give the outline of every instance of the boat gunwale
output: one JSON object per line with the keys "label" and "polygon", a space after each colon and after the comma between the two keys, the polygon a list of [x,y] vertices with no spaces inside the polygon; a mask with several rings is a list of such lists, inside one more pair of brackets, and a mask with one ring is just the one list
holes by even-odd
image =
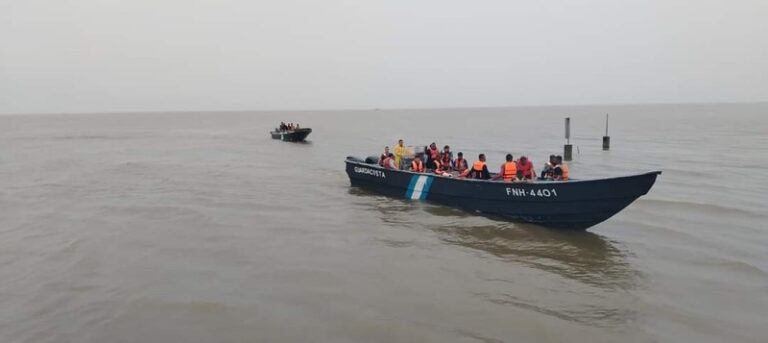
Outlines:
{"label": "boat gunwale", "polygon": [[566,181],[550,180],[540,180],[521,182],[508,182],[501,180],[492,180],[452,177],[447,177],[436,174],[415,172],[407,170],[395,169],[387,169],[377,164],[373,164],[352,160],[349,158],[358,158],[350,155],[344,162],[363,166],[376,168],[380,170],[407,173],[415,175],[426,175],[459,181],[472,182],[479,182],[493,184],[504,184],[525,185],[523,184],[538,185],[565,184],[569,184],[591,182],[596,182],[621,179],[632,178],[652,175],[657,176],[662,174],[662,171],[658,170],[643,173],[595,179],[571,179]]}

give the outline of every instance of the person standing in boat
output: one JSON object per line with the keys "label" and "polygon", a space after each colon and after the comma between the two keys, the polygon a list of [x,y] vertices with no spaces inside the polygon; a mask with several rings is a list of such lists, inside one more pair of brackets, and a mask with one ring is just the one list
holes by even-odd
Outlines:
{"label": "person standing in boat", "polygon": [[386,169],[396,170],[401,169],[396,165],[395,160],[395,156],[391,153],[389,153],[387,157],[384,161],[382,166]]}
{"label": "person standing in boat", "polygon": [[490,174],[487,167],[485,154],[480,153],[478,157],[478,161],[474,162],[472,168],[468,169],[463,173],[459,176],[470,178],[487,180],[491,178]]}
{"label": "person standing in boat", "polygon": [[464,173],[468,169],[468,164],[467,160],[463,158],[463,152],[458,152],[457,157],[452,163],[452,168],[460,174]]}
{"label": "person standing in boat", "polygon": [[564,160],[559,154],[556,158],[556,165],[553,170],[553,174],[554,180],[559,181],[567,181],[569,178],[569,172],[568,165],[562,161]]}
{"label": "person standing in boat", "polygon": [[379,165],[383,167],[384,165],[384,160],[389,156],[390,152],[389,147],[387,146],[385,146],[384,151],[385,152],[381,154],[379,160]]}
{"label": "person standing in boat", "polygon": [[517,175],[518,171],[517,168],[517,164],[514,160],[512,154],[506,154],[506,162],[501,165],[500,173],[496,175],[493,179],[496,180],[503,180],[506,182],[511,182],[517,180]]}
{"label": "person standing in boat", "polygon": [[517,167],[518,177],[521,180],[532,180],[536,174],[532,161],[525,156],[521,156],[517,163]]}
{"label": "person standing in boat", "polygon": [[399,139],[397,145],[394,149],[394,162],[400,169],[402,166],[403,160],[408,154],[409,156],[409,150],[404,146],[404,142],[403,139]]}

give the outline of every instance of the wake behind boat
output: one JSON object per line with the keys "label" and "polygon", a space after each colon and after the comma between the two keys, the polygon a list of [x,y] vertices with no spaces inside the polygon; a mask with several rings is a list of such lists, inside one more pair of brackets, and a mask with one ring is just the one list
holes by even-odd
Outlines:
{"label": "wake behind boat", "polygon": [[403,170],[384,169],[372,159],[366,160],[351,156],[346,159],[346,171],[352,185],[372,190],[390,196],[416,200],[425,200],[471,211],[500,216],[511,221],[530,223],[553,228],[584,230],[610,218],[650,190],[661,171],[655,171],[636,175],[603,179],[559,181],[507,182],[447,177],[428,173],[419,173]]}

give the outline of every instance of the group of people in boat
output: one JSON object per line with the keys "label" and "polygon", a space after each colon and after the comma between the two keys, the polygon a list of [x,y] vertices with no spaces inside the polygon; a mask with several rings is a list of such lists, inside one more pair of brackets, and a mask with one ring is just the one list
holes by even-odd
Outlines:
{"label": "group of people in boat", "polygon": [[[384,148],[384,152],[379,156],[379,165],[386,169],[407,170],[420,173],[425,173],[429,170],[437,175],[490,180],[502,180],[507,182],[518,181],[547,180],[566,181],[570,178],[567,164],[563,162],[562,156],[550,155],[549,161],[545,165],[540,175],[537,175],[531,160],[524,155],[515,161],[513,154],[507,154],[498,174],[491,174],[487,167],[485,154],[479,154],[478,159],[470,165],[464,157],[463,152],[459,152],[454,160],[453,153],[448,145],[445,145],[441,151],[434,142],[424,148],[423,153],[415,153],[404,145],[404,141],[400,139],[391,153],[389,146]],[[409,158],[411,163],[406,162]]]}
{"label": "group of people in boat", "polygon": [[290,123],[286,124],[285,122],[281,122],[279,128],[278,126],[278,131],[283,132],[288,131],[292,131],[300,128],[299,124],[298,123],[294,124],[295,123]]}

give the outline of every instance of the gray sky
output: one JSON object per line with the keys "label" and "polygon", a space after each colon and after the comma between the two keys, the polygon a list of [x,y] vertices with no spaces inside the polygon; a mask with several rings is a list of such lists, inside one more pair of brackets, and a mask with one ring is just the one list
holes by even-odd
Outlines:
{"label": "gray sky", "polygon": [[151,111],[156,110],[238,110],[446,107],[627,103],[768,101],[768,0],[547,0],[543,1],[487,0],[289,0],[275,1],[241,0],[0,0],[0,113]]}

